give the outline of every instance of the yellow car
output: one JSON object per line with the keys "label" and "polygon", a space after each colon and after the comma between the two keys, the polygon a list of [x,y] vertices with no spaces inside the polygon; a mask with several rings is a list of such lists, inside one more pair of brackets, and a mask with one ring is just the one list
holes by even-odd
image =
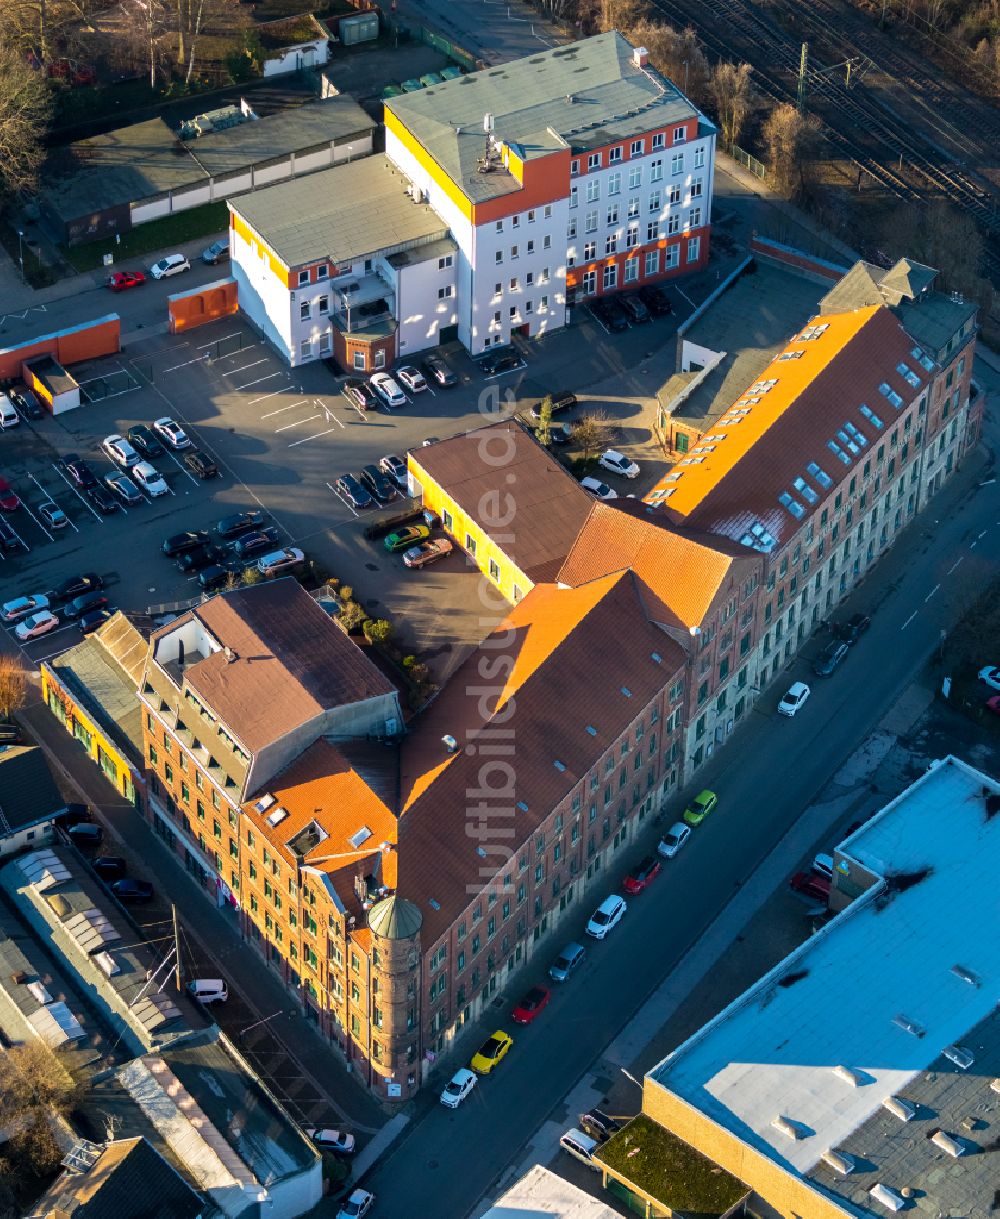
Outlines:
{"label": "yellow car", "polygon": [[471,1067],[478,1075],[488,1075],[503,1058],[513,1045],[513,1038],[502,1030],[497,1030],[482,1046],[471,1060]]}
{"label": "yellow car", "polygon": [[683,812],[683,821],[692,826],[698,826],[716,806],[718,798],[714,792],[706,789],[697,795]]}

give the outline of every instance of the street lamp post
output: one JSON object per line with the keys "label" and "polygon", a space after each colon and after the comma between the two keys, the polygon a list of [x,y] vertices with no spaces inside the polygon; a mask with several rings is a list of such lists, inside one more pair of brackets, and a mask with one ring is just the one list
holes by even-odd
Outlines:
{"label": "street lamp post", "polygon": [[23,240],[24,234],[22,230],[18,229],[17,232],[19,240],[19,256],[20,272],[22,283],[26,283],[24,270],[23,247]]}

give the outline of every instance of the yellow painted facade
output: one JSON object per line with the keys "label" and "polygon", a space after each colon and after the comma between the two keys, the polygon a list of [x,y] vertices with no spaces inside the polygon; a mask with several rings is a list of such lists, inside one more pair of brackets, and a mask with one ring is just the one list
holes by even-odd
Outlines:
{"label": "yellow painted facade", "polygon": [[271,272],[285,288],[291,288],[291,272],[273,253],[261,240],[255,231],[240,217],[234,212],[230,213],[231,226],[236,233],[257,252],[263,250]]}
{"label": "yellow painted facade", "polygon": [[43,698],[50,711],[83,747],[108,780],[120,794],[137,806],[141,805],[145,784],[144,779],[126,758],[122,750],[97,722],[83,709],[44,661],[40,667]]}
{"label": "yellow painted facade", "polygon": [[405,126],[386,105],[384,109],[384,119],[386,130],[394,135],[464,216],[471,221],[473,216],[473,204],[452,179],[426,151]]}
{"label": "yellow painted facade", "polygon": [[445,530],[463,550],[473,558],[481,571],[497,588],[505,599],[512,603],[518,601],[534,587],[533,583],[494,541],[420,465],[412,453],[409,458],[410,471],[423,490],[423,507],[436,513],[441,519]]}

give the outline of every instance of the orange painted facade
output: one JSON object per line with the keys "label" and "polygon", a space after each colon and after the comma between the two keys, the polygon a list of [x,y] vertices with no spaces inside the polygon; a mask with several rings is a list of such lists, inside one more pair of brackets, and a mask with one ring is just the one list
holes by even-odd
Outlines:
{"label": "orange painted facade", "polygon": [[190,291],[173,295],[168,300],[169,333],[176,334],[237,313],[238,309],[238,287],[235,279],[229,278]]}
{"label": "orange painted facade", "polygon": [[556,202],[568,195],[570,153],[568,149],[552,153],[548,156],[523,162],[505,146],[504,159],[510,172],[521,184],[521,190],[473,206],[473,223],[477,226],[503,219],[518,212]]}
{"label": "orange painted facade", "polygon": [[87,360],[117,353],[120,349],[120,318],[114,313],[92,323],[43,336],[17,347],[0,350],[0,379],[15,379],[21,376],[23,362],[39,355],[51,355],[60,365],[67,366]]}

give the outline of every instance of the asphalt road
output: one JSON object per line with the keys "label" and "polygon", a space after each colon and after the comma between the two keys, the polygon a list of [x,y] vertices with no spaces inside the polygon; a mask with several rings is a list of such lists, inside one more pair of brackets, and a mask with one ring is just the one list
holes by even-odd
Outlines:
{"label": "asphalt road", "polygon": [[[604,944],[588,943],[588,961],[554,999],[537,1024],[520,1031],[508,1019],[514,992],[480,1030],[505,1027],[515,1036],[515,1046],[494,1077],[483,1079],[463,1108],[450,1113],[426,1097],[424,1112],[363,1183],[376,1193],[380,1215],[467,1216],[548,1116],[557,1116],[564,1097],[769,852],[777,845],[830,775],[874,727],[968,604],[970,596],[996,574],[1000,551],[1000,508],[994,484],[963,493],[958,484],[950,487],[909,530],[855,596],[850,607],[873,613],[873,624],[831,679],[810,677],[807,662],[825,640],[819,635],[765,696],[744,727],[698,780],[719,793],[719,806],[651,889],[631,902],[625,921]],[[798,717],[780,721],[774,708],[787,683],[801,677],[810,681],[814,695]],[[608,866],[605,886],[590,892],[562,938],[581,933],[586,916],[626,869],[624,855],[620,866]],[[964,482],[984,465],[977,452],[959,478]],[[478,1048],[478,1032],[467,1041],[469,1056]],[[987,440],[995,440],[996,424],[990,420]],[[539,981],[549,958],[539,956]],[[534,978],[518,979],[518,991]]]}

